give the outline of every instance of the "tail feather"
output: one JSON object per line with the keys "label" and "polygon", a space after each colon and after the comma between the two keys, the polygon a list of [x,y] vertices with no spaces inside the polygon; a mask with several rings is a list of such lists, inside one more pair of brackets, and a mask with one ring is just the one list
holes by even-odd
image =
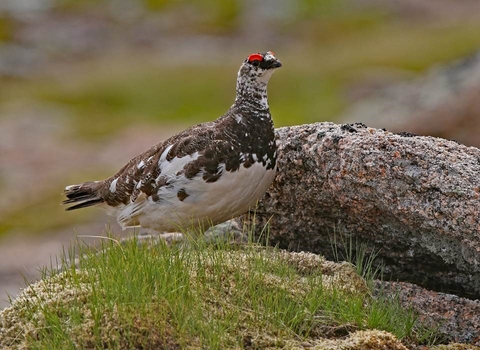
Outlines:
{"label": "tail feather", "polygon": [[86,207],[92,206],[104,202],[104,199],[100,196],[99,191],[102,184],[101,182],[87,182],[82,184],[66,186],[64,193],[68,199],[65,200],[61,203],[65,205],[67,204],[78,203],[78,204],[69,207],[65,210],[69,211]]}

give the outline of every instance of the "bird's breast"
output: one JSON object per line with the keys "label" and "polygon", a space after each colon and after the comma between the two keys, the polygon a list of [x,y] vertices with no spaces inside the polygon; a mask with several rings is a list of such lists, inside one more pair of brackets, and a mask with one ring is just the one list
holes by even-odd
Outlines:
{"label": "bird's breast", "polygon": [[257,202],[264,194],[274,179],[276,168],[268,168],[258,161],[246,167],[242,164],[236,171],[225,171],[225,164],[220,164],[221,174],[214,182],[206,182],[201,172],[191,179],[181,175],[172,185],[160,188],[156,197],[161,199],[156,202],[148,201],[144,216],[139,218],[141,226],[162,230],[172,229],[172,227],[187,226],[192,222],[199,222],[206,226],[220,223],[242,214],[255,206]]}

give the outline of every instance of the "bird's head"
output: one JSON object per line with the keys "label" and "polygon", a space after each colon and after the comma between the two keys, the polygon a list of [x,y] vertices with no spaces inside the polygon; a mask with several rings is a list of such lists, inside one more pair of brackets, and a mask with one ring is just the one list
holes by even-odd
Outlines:
{"label": "bird's head", "polygon": [[268,108],[267,94],[266,89],[268,82],[275,69],[282,66],[281,62],[275,57],[273,52],[269,51],[263,53],[255,53],[248,56],[242,64],[238,73],[237,86],[236,90],[237,92],[236,102],[247,101],[254,103],[257,101],[264,107]]}
{"label": "bird's head", "polygon": [[247,78],[252,83],[260,83],[267,84],[269,80],[275,69],[282,66],[281,62],[275,57],[273,52],[269,51],[263,53],[255,53],[248,56],[244,61],[238,73],[238,78]]}

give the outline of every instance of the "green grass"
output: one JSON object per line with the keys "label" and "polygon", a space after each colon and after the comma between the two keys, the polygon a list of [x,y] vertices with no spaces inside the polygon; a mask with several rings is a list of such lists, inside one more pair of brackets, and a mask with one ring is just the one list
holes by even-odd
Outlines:
{"label": "green grass", "polygon": [[151,348],[206,348],[210,349],[243,348],[249,344],[254,348],[279,347],[327,338],[342,337],[357,330],[377,329],[391,332],[403,341],[411,343],[431,336],[420,327],[412,310],[402,308],[396,299],[385,296],[373,298],[367,284],[349,263],[333,264],[316,255],[307,253],[291,253],[273,248],[265,248],[252,243],[242,246],[223,243],[206,244],[201,240],[190,240],[188,246],[180,245],[169,247],[164,244],[141,245],[134,239],[121,244],[111,238],[104,240],[99,250],[79,243],[70,251],[70,256],[79,256],[78,269],[64,257],[61,262],[63,272],[58,273],[54,268],[44,270],[42,281],[26,288],[13,305],[0,313],[0,344],[14,348],[24,346],[30,349],[44,349],[109,348],[114,349]]}

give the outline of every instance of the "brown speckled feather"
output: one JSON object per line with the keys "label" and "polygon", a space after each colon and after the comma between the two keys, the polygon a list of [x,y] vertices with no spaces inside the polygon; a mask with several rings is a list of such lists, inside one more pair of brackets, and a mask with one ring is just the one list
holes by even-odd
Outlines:
{"label": "brown speckled feather", "polygon": [[[263,54],[264,60],[260,65],[247,58],[240,69],[237,82],[237,93],[235,102],[225,115],[214,121],[196,125],[156,145],[131,160],[118,172],[106,180],[69,186],[65,190],[67,198],[64,204],[77,203],[70,210],[101,203],[112,209],[120,224],[125,227],[138,224],[160,230],[171,230],[173,226],[166,223],[167,219],[182,224],[182,220],[173,219],[172,212],[184,218],[188,217],[196,220],[218,222],[229,218],[226,209],[230,208],[233,215],[238,215],[237,211],[246,210],[265,191],[271,180],[276,168],[276,149],[274,129],[267,101],[266,85],[274,69],[281,65],[271,52]],[[236,185],[241,186],[234,191],[230,200],[221,193]],[[217,203],[215,197],[220,202],[225,201],[224,205],[216,209]],[[202,205],[208,206],[204,213],[198,213],[202,210]],[[244,192],[247,198],[237,198]]]}

